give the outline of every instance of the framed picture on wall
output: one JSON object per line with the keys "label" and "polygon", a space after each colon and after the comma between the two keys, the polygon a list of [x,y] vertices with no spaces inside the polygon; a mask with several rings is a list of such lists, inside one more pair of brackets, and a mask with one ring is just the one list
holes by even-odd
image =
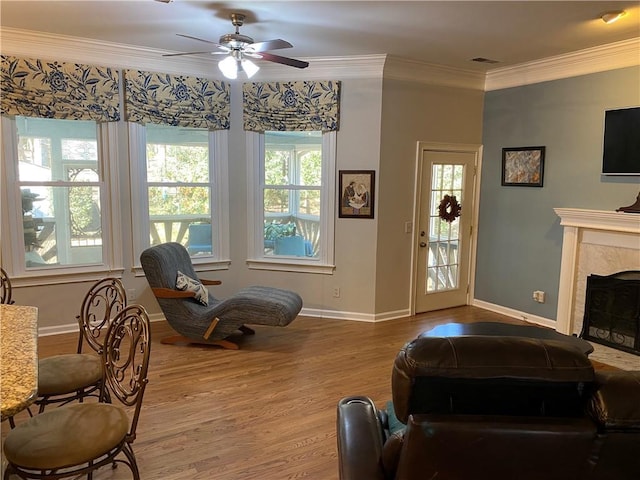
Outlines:
{"label": "framed picture on wall", "polygon": [[375,180],[375,170],[339,170],[339,218],[374,218]]}
{"label": "framed picture on wall", "polygon": [[543,187],[544,162],[545,158],[545,146],[530,147],[502,148],[502,186],[518,186]]}

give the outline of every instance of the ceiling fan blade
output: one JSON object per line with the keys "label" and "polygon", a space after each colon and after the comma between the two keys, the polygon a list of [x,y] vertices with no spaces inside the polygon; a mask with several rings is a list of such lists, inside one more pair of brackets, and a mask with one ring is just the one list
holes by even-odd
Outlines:
{"label": "ceiling fan blade", "polygon": [[250,44],[247,48],[254,52],[261,52],[269,50],[282,49],[287,48],[291,48],[292,44],[284,40],[280,39],[275,39],[261,42],[257,42]]}
{"label": "ceiling fan blade", "polygon": [[308,62],[286,57],[264,52],[261,52],[259,55],[265,60],[294,67],[299,68],[305,68],[309,66]]}
{"label": "ceiling fan blade", "polygon": [[215,42],[207,40],[192,36],[183,34],[175,34],[178,36],[199,41],[218,46],[219,47],[226,48],[228,48]]}
{"label": "ceiling fan blade", "polygon": [[196,52],[185,52],[181,53],[165,54],[161,55],[164,57],[183,56],[187,55],[204,54],[210,54],[225,53],[223,52],[217,52],[203,51],[200,51]]}

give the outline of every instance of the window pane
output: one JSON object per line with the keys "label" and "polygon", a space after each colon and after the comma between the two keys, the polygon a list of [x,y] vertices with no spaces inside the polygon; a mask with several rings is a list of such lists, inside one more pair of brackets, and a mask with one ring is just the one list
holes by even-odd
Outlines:
{"label": "window pane", "polygon": [[282,150],[267,150],[265,153],[265,185],[290,185],[290,180],[289,180],[291,152]]}
{"label": "window pane", "polygon": [[296,197],[297,195],[298,212],[301,215],[316,215],[319,219],[320,211],[320,190],[299,190],[295,192]]}
{"label": "window pane", "polygon": [[150,245],[172,241],[181,243],[187,247],[189,240],[189,228],[192,223],[211,223],[209,194],[211,190],[207,187],[166,186],[168,187],[149,187],[148,191],[149,199]]}
{"label": "window pane", "polygon": [[23,231],[25,250],[25,267],[42,267],[48,265],[67,265],[96,264],[102,262],[102,238],[100,196],[98,187],[81,186],[77,187],[50,187],[22,188]]}
{"label": "window pane", "polygon": [[307,186],[320,186],[322,183],[321,175],[322,169],[322,157],[320,149],[316,149],[300,155],[300,184]]}
{"label": "window pane", "polygon": [[289,189],[264,189],[264,203],[265,217],[267,217],[269,213],[290,213],[289,202]]}
{"label": "window pane", "polygon": [[208,134],[206,130],[159,126],[149,124],[147,128],[147,178],[149,182],[172,182],[205,183],[209,181],[209,159]]}
{"label": "window pane", "polygon": [[148,189],[149,195],[149,213],[151,216],[158,215],[209,215],[209,188],[205,187],[169,186],[162,187],[151,187]]}
{"label": "window pane", "polygon": [[98,152],[96,126],[94,121],[65,120],[16,117],[16,122],[18,134],[18,154],[19,166],[18,170],[19,180],[23,182],[56,181],[71,181],[68,176],[69,171],[79,166],[91,169],[98,172]]}

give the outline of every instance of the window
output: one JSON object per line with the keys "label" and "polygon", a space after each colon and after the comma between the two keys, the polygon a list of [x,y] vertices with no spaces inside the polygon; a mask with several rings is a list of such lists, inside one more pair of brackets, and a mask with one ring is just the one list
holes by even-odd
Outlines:
{"label": "window", "polygon": [[227,218],[220,206],[225,205],[226,191],[226,133],[201,129],[149,124],[145,126],[131,123],[130,128],[132,139],[138,139],[131,144],[138,146],[131,151],[132,167],[132,197],[134,209],[134,236],[136,240],[137,257],[148,246],[168,242],[178,242],[185,246],[195,261],[209,262],[228,259],[228,244],[226,232]]}
{"label": "window", "polygon": [[250,264],[253,268],[332,272],[333,258],[333,222],[335,182],[335,133],[314,131],[276,132],[271,131],[263,133],[247,132],[249,143],[250,192],[252,211],[249,217],[252,250]]}
{"label": "window", "polygon": [[76,272],[80,270],[111,270],[111,262],[111,204],[109,183],[110,171],[105,165],[116,164],[108,160],[103,153],[109,151],[109,138],[115,142],[115,128],[110,124],[98,124],[94,121],[47,119],[16,116],[14,120],[3,117],[3,136],[5,140],[6,197],[7,207],[4,212],[3,246],[8,239],[9,249],[3,249],[3,260],[10,264],[14,277],[46,269],[50,273],[63,273],[72,267]]}

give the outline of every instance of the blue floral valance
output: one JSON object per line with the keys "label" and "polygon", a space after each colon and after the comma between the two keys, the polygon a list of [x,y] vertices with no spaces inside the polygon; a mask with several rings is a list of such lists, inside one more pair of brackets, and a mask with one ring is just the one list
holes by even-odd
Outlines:
{"label": "blue floral valance", "polygon": [[243,83],[244,130],[261,132],[268,131],[337,131],[339,126],[340,81],[299,81],[291,82]]}
{"label": "blue floral valance", "polygon": [[82,120],[93,120],[99,122],[118,121],[120,117],[119,104],[119,76],[117,71],[110,68],[85,65],[84,64],[21,58],[2,54],[1,59],[0,114],[48,118]]}
{"label": "blue floral valance", "polygon": [[148,123],[216,130],[230,129],[230,87],[228,83],[202,78],[180,75],[173,75],[132,70],[125,70],[125,120],[143,124]]}

